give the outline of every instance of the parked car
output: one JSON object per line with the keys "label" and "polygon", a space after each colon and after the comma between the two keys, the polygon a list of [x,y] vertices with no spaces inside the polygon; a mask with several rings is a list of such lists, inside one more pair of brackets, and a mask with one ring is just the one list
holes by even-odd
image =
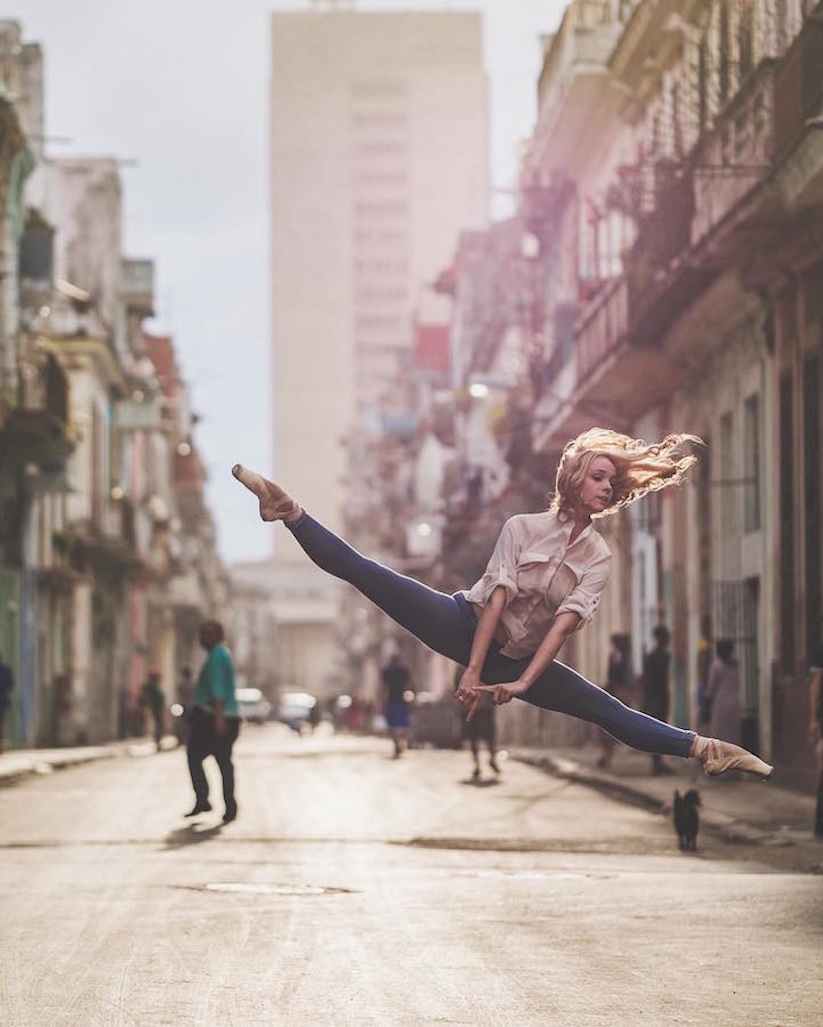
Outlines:
{"label": "parked car", "polygon": [[305,692],[285,692],[280,695],[277,711],[277,719],[299,734],[307,727],[312,726],[316,721],[316,709],[318,701],[313,695]]}
{"label": "parked car", "polygon": [[254,687],[238,688],[236,693],[239,715],[242,720],[262,724],[268,719],[271,709],[271,704],[263,695],[260,689]]}

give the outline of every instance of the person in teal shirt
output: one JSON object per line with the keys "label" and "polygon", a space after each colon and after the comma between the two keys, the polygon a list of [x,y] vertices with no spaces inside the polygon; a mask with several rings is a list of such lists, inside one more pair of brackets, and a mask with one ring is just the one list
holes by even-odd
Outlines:
{"label": "person in teal shirt", "polygon": [[195,686],[187,751],[188,765],[195,796],[194,808],[185,816],[192,817],[211,810],[208,785],[203,765],[206,756],[213,755],[221,772],[225,809],[222,823],[229,823],[237,818],[237,808],[232,750],[239,733],[240,722],[236,697],[234,669],[231,655],[224,642],[224,629],[217,620],[207,620],[200,627],[200,641],[207,653]]}

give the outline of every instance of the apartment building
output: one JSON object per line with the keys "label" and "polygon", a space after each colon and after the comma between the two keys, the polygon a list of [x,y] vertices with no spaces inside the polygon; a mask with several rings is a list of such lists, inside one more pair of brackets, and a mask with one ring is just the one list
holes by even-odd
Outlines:
{"label": "apartment building", "polygon": [[[401,373],[412,352],[414,313],[421,291],[446,264],[460,230],[484,227],[488,209],[488,106],[479,14],[452,12],[366,12],[328,9],[272,15],[271,144],[272,249],[272,369],[274,472],[293,494],[331,528],[349,535],[368,525],[360,544],[380,552],[376,440],[410,408],[410,395]],[[340,603],[333,582],[320,582],[304,569],[304,559],[291,538],[277,537],[273,580],[283,582],[277,594],[282,627],[278,655],[284,683],[311,689],[363,673],[362,667],[340,667],[336,624]],[[358,646],[364,659],[380,641],[370,636]]]}

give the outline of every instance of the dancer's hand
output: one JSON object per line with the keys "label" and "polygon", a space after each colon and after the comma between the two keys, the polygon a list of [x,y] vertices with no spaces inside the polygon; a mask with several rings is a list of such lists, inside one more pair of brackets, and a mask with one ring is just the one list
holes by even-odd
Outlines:
{"label": "dancer's hand", "polygon": [[466,669],[462,675],[455,694],[455,698],[462,706],[466,714],[467,719],[470,720],[474,714],[480,695],[478,690],[481,684],[479,674],[475,671]]}
{"label": "dancer's hand", "polygon": [[478,689],[479,693],[487,693],[491,694],[494,705],[501,705],[510,702],[513,698],[521,696],[531,687],[530,683],[519,680],[514,682],[497,684],[498,685],[480,685]]}

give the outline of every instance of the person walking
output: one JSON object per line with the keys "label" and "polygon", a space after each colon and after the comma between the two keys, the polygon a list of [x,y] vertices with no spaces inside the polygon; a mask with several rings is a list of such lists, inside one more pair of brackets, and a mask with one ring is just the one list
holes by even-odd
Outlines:
{"label": "person walking", "polygon": [[712,631],[711,618],[705,613],[701,618],[700,625],[700,637],[698,641],[695,666],[697,683],[696,693],[697,721],[699,729],[708,729],[710,718],[710,703],[707,697],[707,692],[709,671],[712,661]]}
{"label": "person walking", "polygon": [[743,748],[666,724],[627,706],[556,659],[567,637],[592,618],[609,576],[612,554],[592,523],[595,518],[618,511],[649,492],[679,483],[695,458],[677,453],[688,442],[701,442],[693,436],[671,435],[653,446],[608,429],[593,428],[566,444],[560,460],[552,503],[546,512],[516,515],[505,522],[483,577],[469,590],[446,595],[363,556],[313,518],[279,486],[237,463],[232,470],[234,477],[257,497],[263,521],[281,520],[312,561],[327,572],[352,584],[390,617],[432,649],[466,668],[455,696],[473,715],[484,692],[491,695],[496,706],[517,699],[596,724],[629,746],[644,752],[698,759],[707,773],[715,776],[736,768],[767,779],[774,768]]}
{"label": "person walking", "polygon": [[[502,774],[497,759],[496,734],[496,712],[491,696],[484,696],[473,712],[463,707],[461,711],[461,740],[469,742],[473,762],[472,783],[481,782],[480,743],[485,743],[488,753],[488,768],[498,777]],[[458,667],[455,676],[455,688],[458,688],[465,668]]]}
{"label": "person walking", "polygon": [[[643,712],[656,719],[664,722],[668,722],[670,701],[669,692],[669,677],[671,656],[669,650],[670,633],[667,627],[661,624],[654,629],[653,634],[655,645],[644,657],[642,675],[642,704]],[[672,774],[673,770],[664,763],[661,754],[655,752],[652,756],[652,775]]]}
{"label": "person walking", "polygon": [[817,789],[814,825],[814,837],[823,841],[823,642],[812,655],[810,662],[809,685],[809,736],[817,757],[819,774]]}
{"label": "person walking", "polygon": [[155,744],[160,750],[164,724],[165,697],[160,685],[161,676],[159,670],[151,669],[142,688],[140,699],[140,706],[144,716],[147,710],[152,719]]}
{"label": "person walking", "polygon": [[393,652],[388,661],[381,671],[381,706],[394,747],[394,758],[399,758],[407,744],[407,735],[409,724],[409,701],[406,694],[412,690],[410,673],[401,660],[397,652]]}
{"label": "person walking", "polygon": [[734,645],[731,639],[719,639],[716,644],[716,656],[710,666],[706,693],[710,709],[709,734],[739,745],[741,733],[740,678],[738,662],[734,656]]}
{"label": "person walking", "polygon": [[[607,664],[607,675],[605,690],[625,704],[629,701],[631,677],[631,646],[629,634],[617,633],[611,636],[609,654]],[[607,732],[601,731],[599,736],[600,756],[596,765],[601,769],[608,769],[611,765],[616,743],[614,738]]]}
{"label": "person walking", "polygon": [[2,653],[0,653],[0,753],[4,751],[5,727],[5,715],[11,706],[11,696],[14,686],[14,675],[12,669],[4,660]]}
{"label": "person walking", "polygon": [[203,767],[204,760],[210,755],[214,756],[221,774],[225,812],[222,819],[225,824],[235,821],[238,811],[235,795],[235,777],[231,751],[239,733],[240,721],[236,695],[233,660],[224,640],[223,624],[215,620],[207,620],[200,627],[200,641],[207,654],[198,676],[195,688],[187,749],[188,766],[195,795],[195,805],[186,816],[192,817],[212,809],[209,799],[209,787]]}

